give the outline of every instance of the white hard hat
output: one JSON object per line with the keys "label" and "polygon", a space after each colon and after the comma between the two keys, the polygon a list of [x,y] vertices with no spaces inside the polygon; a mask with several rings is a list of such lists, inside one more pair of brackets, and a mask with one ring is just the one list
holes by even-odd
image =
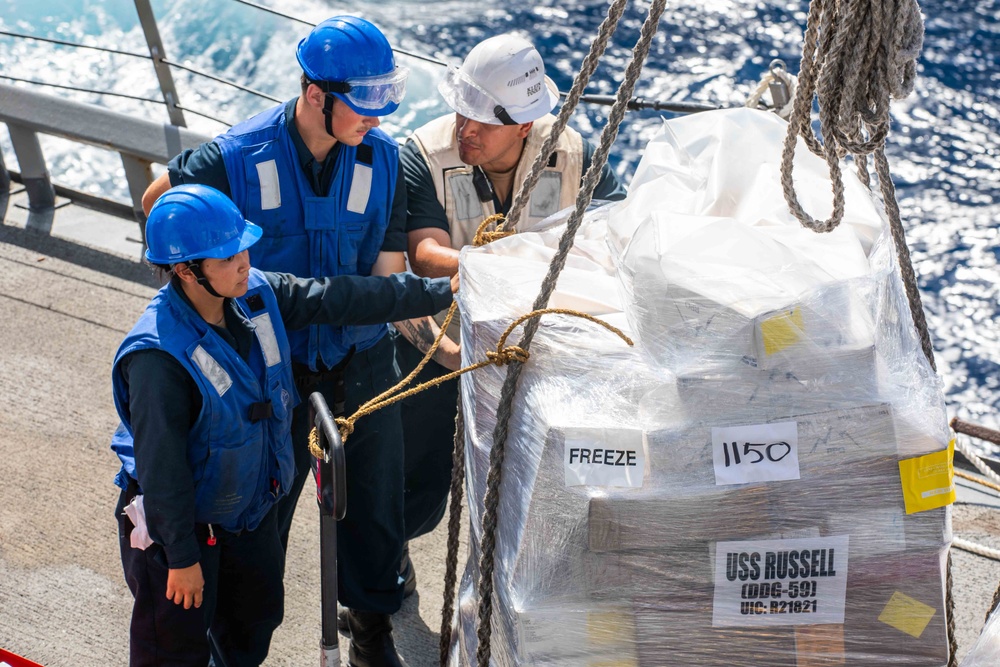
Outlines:
{"label": "white hard hat", "polygon": [[558,91],[553,81],[545,75],[544,64],[538,51],[524,38],[511,34],[503,34],[480,42],[468,55],[461,67],[449,69],[445,79],[437,87],[448,105],[460,115],[487,124],[516,124],[533,122],[553,110],[559,99]]}

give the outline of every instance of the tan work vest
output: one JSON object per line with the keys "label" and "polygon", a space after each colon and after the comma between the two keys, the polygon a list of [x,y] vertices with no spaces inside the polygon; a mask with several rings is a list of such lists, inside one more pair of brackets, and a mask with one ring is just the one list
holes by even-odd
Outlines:
{"label": "tan work vest", "polygon": [[[431,173],[437,197],[445,211],[448,220],[452,248],[459,249],[471,243],[479,226],[485,218],[496,213],[492,199],[486,203],[480,200],[473,182],[473,168],[463,163],[458,152],[455,114],[451,114],[434,119],[417,130],[410,136],[423,155]],[[567,126],[561,134],[547,166],[542,173],[521,216],[521,227],[539,221],[575,203],[582,177],[583,155],[582,135]],[[549,114],[533,122],[515,172],[510,198],[519,191],[556,118]],[[458,313],[447,333],[455,342],[459,340]],[[446,313],[441,313],[434,318],[440,325]]]}
{"label": "tan work vest", "polygon": [[[477,229],[485,218],[496,213],[492,201],[481,202],[473,183],[473,168],[460,161],[457,144],[455,115],[451,114],[431,121],[415,131],[412,137],[428,164],[434,183],[437,198],[445,210],[449,222],[452,247],[458,249],[471,243]],[[583,146],[581,135],[567,126],[560,136],[550,161],[532,192],[520,224],[525,227],[575,203],[582,176]],[[550,114],[534,122],[515,172],[511,194],[511,198],[518,192],[555,120]]]}

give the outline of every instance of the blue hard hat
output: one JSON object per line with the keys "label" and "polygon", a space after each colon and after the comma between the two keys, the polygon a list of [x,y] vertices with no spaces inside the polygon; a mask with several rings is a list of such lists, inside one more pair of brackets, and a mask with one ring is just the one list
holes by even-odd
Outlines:
{"label": "blue hard hat", "polygon": [[150,212],[146,223],[145,234],[148,248],[145,254],[147,261],[156,264],[172,264],[205,258],[227,258],[246,250],[262,237],[262,228],[246,220],[230,198],[214,188],[202,185],[180,185],[169,190],[157,199]]}
{"label": "blue hard hat", "polygon": [[406,67],[396,67],[393,52],[385,36],[374,24],[360,17],[345,15],[330,18],[320,23],[298,44],[296,58],[310,82],[342,84],[328,87],[328,92],[347,104],[356,113],[367,116],[381,116],[394,112],[403,98],[408,71]]}

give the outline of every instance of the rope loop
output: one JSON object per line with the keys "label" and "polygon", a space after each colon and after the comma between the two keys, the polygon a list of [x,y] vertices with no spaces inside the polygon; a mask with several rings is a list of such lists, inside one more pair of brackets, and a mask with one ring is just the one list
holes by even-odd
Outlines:
{"label": "rope loop", "polygon": [[[479,226],[474,236],[472,245],[475,247],[481,247],[499,239],[505,238],[514,234],[515,230],[504,230],[505,218],[503,214],[495,214],[486,218]],[[495,224],[496,225],[494,231],[486,231],[488,227]]]}
{"label": "rope loop", "polygon": [[526,363],[530,357],[530,353],[519,346],[510,346],[500,349],[498,345],[497,351],[487,351],[486,354],[487,359],[497,366],[504,366],[516,361],[522,363]]}
{"label": "rope loop", "polygon": [[[882,151],[890,126],[889,104],[891,98],[901,99],[912,92],[917,58],[923,43],[923,23],[916,0],[870,0],[866,2],[842,2],[835,0],[812,0],[808,16],[797,88],[782,157],[781,171],[784,194],[790,210],[803,226],[817,232],[830,232],[840,224],[844,213],[844,194],[840,159],[853,154],[862,181],[868,183],[867,156]],[[792,177],[794,151],[798,135],[802,137],[812,151],[826,159],[833,189],[833,210],[828,220],[817,220],[803,209],[798,199]],[[818,140],[811,123],[813,98],[818,104],[823,143]]]}
{"label": "rope loop", "polygon": [[[561,308],[544,308],[535,310],[520,317],[509,325],[498,340],[496,355],[501,354],[507,339],[517,327],[526,322],[540,317],[546,314],[561,314],[581,318],[601,326],[620,337],[628,346],[634,346],[633,341],[621,330],[594,316],[577,310]],[[526,355],[527,351],[522,350]]]}
{"label": "rope loop", "polygon": [[[338,417],[334,420],[339,429],[344,444],[354,431],[358,419],[422,391],[459,377],[464,374],[492,364],[503,366],[518,362],[522,364],[529,360],[530,355],[525,347],[516,345],[506,346],[506,340],[517,327],[524,322],[548,313],[564,314],[579,317],[597,323],[619,336],[629,345],[633,344],[630,338],[618,329],[588,314],[568,309],[544,309],[536,310],[515,320],[501,335],[495,350],[487,351],[485,360],[438,377],[406,390],[402,391],[420,371],[433,354],[456,311],[456,305],[453,303],[443,323],[438,337],[417,368],[401,381],[388,390],[361,405],[356,412],[348,417]],[[316,459],[323,459],[324,455],[318,444],[318,436],[314,427],[310,433],[309,446],[310,452]]]}
{"label": "rope loop", "polygon": [[[319,435],[318,428],[313,426],[310,431],[308,437],[308,448],[311,455],[318,460],[322,461],[326,460],[326,455],[319,445]],[[353,419],[338,418],[333,421],[338,425],[341,435],[342,441],[346,442],[347,437],[353,432],[354,428]]]}
{"label": "rope loop", "polygon": [[317,427],[313,426],[310,431],[308,437],[308,447],[310,452],[313,457],[319,460],[325,460],[325,454],[319,445],[319,435]]}
{"label": "rope loop", "polygon": [[348,437],[353,433],[355,418],[346,418],[338,417],[334,420],[337,425],[341,434],[342,442],[346,443]]}

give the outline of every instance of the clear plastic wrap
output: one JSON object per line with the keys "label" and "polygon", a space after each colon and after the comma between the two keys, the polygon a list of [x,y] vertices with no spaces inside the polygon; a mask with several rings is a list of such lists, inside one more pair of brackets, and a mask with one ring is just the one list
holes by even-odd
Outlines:
{"label": "clear plastic wrap", "polygon": [[[754,664],[762,667],[889,664],[938,667],[948,663],[944,610],[944,563],[950,535],[948,433],[939,383],[919,349],[886,226],[866,189],[848,183],[845,224],[826,236],[803,229],[785,209],[778,178],[784,123],[768,113],[740,110],[708,113],[668,122],[662,134],[649,144],[626,201],[589,211],[549,306],[575,308],[600,317],[638,339],[632,349],[602,328],[567,315],[544,316],[514,398],[498,512],[492,664],[603,667]],[[512,320],[529,311],[564,226],[558,218],[481,249],[463,250],[460,298],[464,362],[479,361]],[[462,579],[452,664],[475,665],[478,562],[486,479],[504,368],[488,367],[463,378],[471,553]],[[822,215],[830,191],[824,162],[803,150],[797,155],[796,182],[807,209]]]}
{"label": "clear plastic wrap", "polygon": [[986,623],[978,639],[960,663],[960,667],[995,667],[1000,664],[1000,607],[996,607],[989,615]]}

